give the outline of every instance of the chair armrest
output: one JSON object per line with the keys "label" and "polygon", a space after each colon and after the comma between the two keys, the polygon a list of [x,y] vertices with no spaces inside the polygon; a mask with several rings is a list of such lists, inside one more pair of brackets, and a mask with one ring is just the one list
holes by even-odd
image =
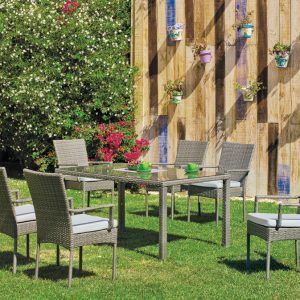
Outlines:
{"label": "chair armrest", "polygon": [[32,199],[30,198],[25,198],[21,199],[13,200],[12,202],[15,204],[23,203],[32,202]]}
{"label": "chair armrest", "polygon": [[[283,196],[277,195],[256,195],[255,198],[254,212],[258,212],[258,204],[259,200],[264,199],[282,200],[299,199],[300,202],[300,196],[298,195],[281,195]],[[285,203],[284,205],[286,205]]]}
{"label": "chair armrest", "polygon": [[73,197],[67,197],[68,202],[69,200],[69,205],[71,209],[74,209],[74,201]]}
{"label": "chair armrest", "polygon": [[108,230],[110,230],[113,228],[114,224],[114,204],[103,204],[105,205],[101,205],[94,207],[78,209],[69,209],[69,212],[72,214],[77,214],[89,212],[99,210],[106,208],[109,208],[109,225]]}
{"label": "chair armrest", "polygon": [[20,199],[20,190],[16,189],[12,189],[9,191],[13,194],[15,194],[16,199]]}
{"label": "chair armrest", "polygon": [[299,210],[300,204],[300,203],[296,204],[298,203],[293,204],[291,203],[279,203],[278,210],[278,218],[276,226],[276,228],[280,228],[282,224],[282,211],[284,206],[291,207],[298,207]]}

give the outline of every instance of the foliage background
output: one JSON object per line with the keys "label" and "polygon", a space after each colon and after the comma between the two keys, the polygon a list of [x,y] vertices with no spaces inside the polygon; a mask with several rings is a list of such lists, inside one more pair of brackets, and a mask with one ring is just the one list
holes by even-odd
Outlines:
{"label": "foliage background", "polygon": [[29,165],[35,160],[46,155],[52,150],[52,139],[70,137],[75,127],[84,124],[94,126],[100,122],[113,122],[117,120],[132,120],[134,106],[132,96],[134,71],[131,67],[129,59],[130,47],[130,0],[79,0],[77,9],[69,15],[62,11],[64,1],[50,0],[37,1],[29,0],[8,0],[0,4],[0,150],[8,152],[13,159],[17,159],[24,165]]}

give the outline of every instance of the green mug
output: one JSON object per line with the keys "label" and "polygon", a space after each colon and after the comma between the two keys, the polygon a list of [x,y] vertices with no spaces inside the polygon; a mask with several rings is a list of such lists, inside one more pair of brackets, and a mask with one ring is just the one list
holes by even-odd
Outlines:
{"label": "green mug", "polygon": [[143,161],[144,162],[141,162],[138,166],[137,170],[141,172],[148,172],[150,171],[152,166],[151,163]]}
{"label": "green mug", "polygon": [[198,164],[194,163],[188,163],[186,167],[186,172],[196,172],[200,169],[199,168]]}

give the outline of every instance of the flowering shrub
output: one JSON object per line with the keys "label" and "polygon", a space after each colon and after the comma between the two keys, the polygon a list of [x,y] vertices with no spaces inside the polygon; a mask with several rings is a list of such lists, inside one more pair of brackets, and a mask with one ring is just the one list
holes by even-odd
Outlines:
{"label": "flowering shrub", "polygon": [[[92,129],[99,122],[113,122],[120,119],[132,120],[133,106],[132,96],[134,69],[131,68],[129,60],[130,42],[130,0],[54,0],[32,1],[9,0],[0,2],[0,149],[10,153],[11,157],[27,165],[34,161],[47,156],[52,149],[52,140],[71,136],[75,127],[81,124],[91,124]],[[112,136],[116,143],[118,138]]]}

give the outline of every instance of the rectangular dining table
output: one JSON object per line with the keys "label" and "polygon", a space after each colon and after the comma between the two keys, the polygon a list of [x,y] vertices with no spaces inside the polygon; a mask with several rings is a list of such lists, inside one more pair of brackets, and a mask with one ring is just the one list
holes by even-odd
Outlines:
{"label": "rectangular dining table", "polygon": [[56,169],[56,172],[65,175],[80,177],[96,178],[106,180],[112,180],[118,184],[118,224],[120,232],[125,230],[125,187],[126,183],[142,184],[146,186],[158,188],[159,192],[159,258],[164,261],[167,257],[167,192],[168,188],[173,186],[194,184],[203,182],[220,180],[223,181],[223,201],[222,205],[223,209],[222,228],[222,245],[226,247],[230,246],[230,175],[226,173],[222,173],[215,169],[210,168],[206,169],[205,167],[198,172],[189,174],[182,168],[176,168],[169,165],[161,165],[156,168],[152,168],[151,172],[140,172],[132,171],[127,169],[127,164],[117,164],[105,164],[86,166],[70,166]]}

